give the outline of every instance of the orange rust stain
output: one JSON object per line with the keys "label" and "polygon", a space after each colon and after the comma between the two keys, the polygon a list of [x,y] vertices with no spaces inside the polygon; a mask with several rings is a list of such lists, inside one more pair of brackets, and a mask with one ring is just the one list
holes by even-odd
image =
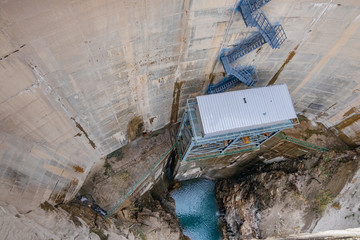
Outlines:
{"label": "orange rust stain", "polygon": [[74,171],[79,173],[83,173],[84,171],[85,170],[81,167],[77,165],[75,166],[73,166]]}
{"label": "orange rust stain", "polygon": [[348,117],[349,116],[357,110],[355,109],[357,108],[353,107],[347,111],[343,116],[344,117]]}
{"label": "orange rust stain", "polygon": [[[354,139],[352,139],[342,132],[343,129],[351,125],[360,120],[360,114],[358,113],[356,113],[344,120],[338,124],[333,127],[338,131],[338,136],[348,145],[352,147],[356,147],[357,145],[356,143],[355,145]],[[351,110],[350,108],[349,112]]]}
{"label": "orange rust stain", "polygon": [[280,74],[283,70],[286,65],[290,62],[295,55],[296,53],[296,51],[299,46],[299,44],[289,53],[287,58],[279,69],[272,78],[269,82],[267,86],[272,85],[275,83],[278,78]]}
{"label": "orange rust stain", "polygon": [[[340,130],[345,128],[351,125],[356,122],[360,119],[360,115],[359,113],[355,113],[357,114],[354,114],[350,117],[349,117],[333,127],[337,128],[336,129]],[[346,114],[345,112],[344,116]]]}
{"label": "orange rust stain", "polygon": [[243,142],[246,144],[250,143],[250,137],[248,136],[244,136],[246,137],[242,137]]}

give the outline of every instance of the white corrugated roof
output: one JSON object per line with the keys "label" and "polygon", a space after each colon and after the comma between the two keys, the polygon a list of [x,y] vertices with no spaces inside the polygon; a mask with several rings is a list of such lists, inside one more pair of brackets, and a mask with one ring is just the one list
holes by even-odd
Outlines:
{"label": "white corrugated roof", "polygon": [[292,119],[297,118],[287,86],[284,84],[266,87],[256,88],[209,95],[200,96],[196,97],[201,118],[203,129],[204,137],[211,136],[248,129],[284,122]]}

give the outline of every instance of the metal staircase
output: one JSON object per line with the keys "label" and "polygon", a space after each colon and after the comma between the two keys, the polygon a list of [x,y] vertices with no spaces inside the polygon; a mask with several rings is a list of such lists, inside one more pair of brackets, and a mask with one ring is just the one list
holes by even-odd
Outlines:
{"label": "metal staircase", "polygon": [[258,29],[260,33],[269,45],[273,48],[280,48],[280,46],[286,39],[286,35],[281,25],[280,24],[272,25],[271,24],[268,19],[265,15],[262,10],[255,10],[257,11],[250,13],[252,14],[248,14],[246,20],[244,19],[248,26],[256,26]]}
{"label": "metal staircase", "polygon": [[257,78],[256,73],[254,68],[250,66],[250,67],[245,68],[237,70],[235,69],[231,69],[229,74],[219,82],[216,84],[210,84],[207,89],[206,92],[207,94],[211,94],[224,92],[236,86],[240,81],[244,83],[249,86],[253,86]]}
{"label": "metal staircase", "polygon": [[266,43],[266,41],[260,32],[256,32],[256,33],[252,35],[252,36],[240,43],[229,49],[224,49],[220,55],[220,58],[224,56],[228,58],[229,63],[235,62],[238,59],[256,49],[260,47]]}
{"label": "metal staircase", "polygon": [[239,1],[238,6],[237,4],[236,11],[242,12],[240,13],[243,14],[242,11],[243,10],[245,10],[244,13],[250,13],[259,9],[266,4],[272,0],[241,0],[243,1]]}
{"label": "metal staircase", "polygon": [[220,56],[220,60],[226,73],[226,77],[216,84],[210,84],[206,92],[209,94],[223,92],[233,87],[239,83],[242,82],[248,86],[253,86],[256,81],[257,81],[255,71],[253,67],[239,68],[234,67],[232,63],[236,62],[240,58],[245,55],[267,43],[273,48],[280,48],[281,44],[286,40],[286,35],[281,25],[279,24],[272,25],[264,13],[260,8],[271,0],[240,0],[236,8],[242,15],[245,23],[247,27],[257,27],[259,31],[251,36],[251,37],[229,49],[222,49]]}
{"label": "metal staircase", "polygon": [[252,66],[245,68],[236,68],[231,66],[227,57],[228,56],[224,56],[220,58],[220,59],[227,76],[233,76],[237,78],[238,80],[242,82],[248,86],[253,86],[255,81],[258,80],[254,77],[256,77],[254,68]]}

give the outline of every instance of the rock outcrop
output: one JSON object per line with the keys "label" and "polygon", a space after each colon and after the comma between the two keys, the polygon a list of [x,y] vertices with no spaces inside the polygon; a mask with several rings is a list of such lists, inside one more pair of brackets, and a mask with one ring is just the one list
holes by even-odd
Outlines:
{"label": "rock outcrop", "polygon": [[0,203],[0,239],[32,240],[47,239],[66,239],[119,240],[156,240],[160,239],[175,240],[181,240],[185,238],[179,225],[175,213],[174,203],[168,196],[167,189],[162,189],[163,180],[156,186],[133,204],[123,209],[112,215],[105,221],[97,214],[89,208],[75,201],[54,206],[46,202],[39,207],[27,213],[22,214],[17,211],[16,208],[3,202]]}
{"label": "rock outcrop", "polygon": [[217,199],[223,214],[222,219],[222,230],[224,239],[233,240],[237,239],[262,238],[273,236],[281,237],[291,234],[349,228],[359,226],[360,222],[360,201],[359,191],[360,175],[359,164],[360,148],[353,151],[347,151],[339,153],[334,152],[309,154],[299,159],[276,158],[281,162],[271,161],[267,164],[262,163],[247,170],[235,179],[224,180],[217,182]]}

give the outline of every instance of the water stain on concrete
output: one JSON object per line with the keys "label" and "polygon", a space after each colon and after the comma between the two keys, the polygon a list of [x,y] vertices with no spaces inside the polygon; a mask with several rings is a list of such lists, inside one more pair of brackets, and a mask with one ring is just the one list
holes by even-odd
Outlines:
{"label": "water stain on concrete", "polygon": [[141,136],[144,131],[144,123],[143,119],[139,116],[135,116],[129,123],[127,127],[127,131],[128,139],[131,141],[140,136]]}
{"label": "water stain on concrete", "polygon": [[299,44],[289,53],[287,58],[279,69],[272,78],[269,82],[267,86],[272,85],[276,82],[280,74],[283,70],[286,65],[290,62],[295,55],[296,53],[296,51],[299,46]]}
{"label": "water stain on concrete", "polygon": [[75,166],[73,166],[74,171],[78,173],[84,173],[84,169],[81,167],[77,165]]}
{"label": "water stain on concrete", "polygon": [[208,84],[212,84],[214,82],[215,76],[213,73],[210,73],[209,77],[210,83]]}
{"label": "water stain on concrete", "polygon": [[178,114],[179,105],[180,99],[181,90],[182,86],[184,83],[183,81],[179,82],[175,82],[174,84],[173,99],[171,111],[170,121],[173,122],[177,122]]}
{"label": "water stain on concrete", "polygon": [[59,185],[59,181],[56,183],[51,194],[50,195],[48,201],[52,202],[56,204],[55,206],[60,204],[64,203],[67,194],[75,194],[75,191],[79,183],[79,180],[75,178],[74,177],[67,185],[63,187],[59,190],[58,183]]}
{"label": "water stain on concrete", "polygon": [[15,185],[20,186],[25,186],[25,184],[27,184],[29,178],[30,177],[10,167],[8,167],[6,171],[6,176],[8,176],[8,178],[12,180]]}
{"label": "water stain on concrete", "polygon": [[[77,128],[84,134],[87,139],[88,139],[89,143],[93,148],[94,150],[96,147],[96,146],[93,140],[90,139],[87,133],[84,129],[75,119],[76,118],[71,117],[71,118],[75,123]],[[75,135],[76,136],[79,134]]]}

